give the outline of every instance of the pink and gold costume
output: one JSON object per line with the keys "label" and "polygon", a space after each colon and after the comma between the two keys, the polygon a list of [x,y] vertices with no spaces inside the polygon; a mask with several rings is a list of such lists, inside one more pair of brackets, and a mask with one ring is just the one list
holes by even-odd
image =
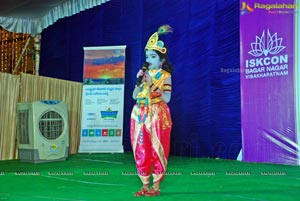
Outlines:
{"label": "pink and gold costume", "polygon": [[165,79],[171,76],[167,71],[161,69],[157,70],[151,69],[149,72],[152,82],[151,87],[144,83],[141,88],[137,96],[137,101],[133,108],[131,115],[130,130],[132,147],[138,173],[139,176],[143,184],[149,184],[150,180],[150,175],[152,172],[153,178],[153,182],[160,182],[164,178],[164,174],[166,171],[170,146],[170,137],[172,122],[169,108],[167,104],[162,100],[160,91],[171,91],[171,85],[165,83]]}

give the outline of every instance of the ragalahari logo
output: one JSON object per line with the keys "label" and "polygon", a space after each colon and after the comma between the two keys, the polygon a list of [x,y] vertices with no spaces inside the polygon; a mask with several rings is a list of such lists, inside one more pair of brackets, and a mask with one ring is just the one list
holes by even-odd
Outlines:
{"label": "ragalahari logo", "polygon": [[265,34],[265,30],[263,30],[261,37],[257,36],[256,37],[256,41],[251,43],[251,51],[247,52],[251,55],[255,57],[258,57],[264,54],[266,56],[269,54],[274,55],[279,53],[286,47],[281,45],[283,40],[282,38],[278,38],[277,33],[277,32],[272,35],[271,34],[269,30],[267,32],[267,37]]}
{"label": "ragalahari logo", "polygon": [[245,2],[242,2],[241,13],[241,15],[243,15],[254,11],[254,9],[249,6],[250,5]]}

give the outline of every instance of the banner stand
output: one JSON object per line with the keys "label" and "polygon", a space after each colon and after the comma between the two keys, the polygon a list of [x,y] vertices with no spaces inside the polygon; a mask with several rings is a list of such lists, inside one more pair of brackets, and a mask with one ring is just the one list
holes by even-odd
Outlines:
{"label": "banner stand", "polygon": [[240,63],[241,71],[240,75],[241,89],[241,118],[243,154],[243,161],[250,162],[256,162],[273,163],[293,165],[299,164],[299,69],[299,61],[298,57],[299,51],[299,21],[299,8],[294,0],[284,0],[279,3],[274,3],[269,0],[256,1],[254,0],[240,1],[241,8],[240,23],[240,44],[241,50]]}
{"label": "banner stand", "polygon": [[122,143],[123,133],[124,94],[125,72],[125,50],[126,46],[106,46],[102,47],[84,47],[84,71],[83,80],[82,103],[81,137],[80,140],[79,153],[123,153],[124,151]]}

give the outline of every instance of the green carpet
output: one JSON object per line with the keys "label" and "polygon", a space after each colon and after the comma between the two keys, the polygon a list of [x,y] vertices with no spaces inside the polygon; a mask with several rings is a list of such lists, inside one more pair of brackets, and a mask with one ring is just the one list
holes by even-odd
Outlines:
{"label": "green carpet", "polygon": [[126,153],[122,154],[84,154],[70,155],[67,161],[35,164],[29,163],[24,163],[17,160],[0,161],[0,200],[15,200],[46,201],[50,200],[67,201],[126,200],[190,200],[217,201],[245,201],[249,200],[270,201],[281,201],[300,200],[300,166],[295,166],[255,163],[248,163],[228,160],[200,158],[170,157],[168,169],[165,179],[161,186],[161,195],[157,197],[134,197],[133,193],[140,188],[141,184],[137,176],[132,153]]}

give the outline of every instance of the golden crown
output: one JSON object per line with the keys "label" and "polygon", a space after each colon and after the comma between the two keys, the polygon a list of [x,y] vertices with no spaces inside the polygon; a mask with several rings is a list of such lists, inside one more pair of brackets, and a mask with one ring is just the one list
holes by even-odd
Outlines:
{"label": "golden crown", "polygon": [[156,50],[164,54],[168,51],[167,50],[164,46],[164,42],[160,40],[159,39],[159,35],[166,34],[167,34],[173,31],[171,26],[167,25],[163,25],[159,27],[158,31],[152,34],[150,38],[149,38],[147,43],[145,49],[152,50]]}

